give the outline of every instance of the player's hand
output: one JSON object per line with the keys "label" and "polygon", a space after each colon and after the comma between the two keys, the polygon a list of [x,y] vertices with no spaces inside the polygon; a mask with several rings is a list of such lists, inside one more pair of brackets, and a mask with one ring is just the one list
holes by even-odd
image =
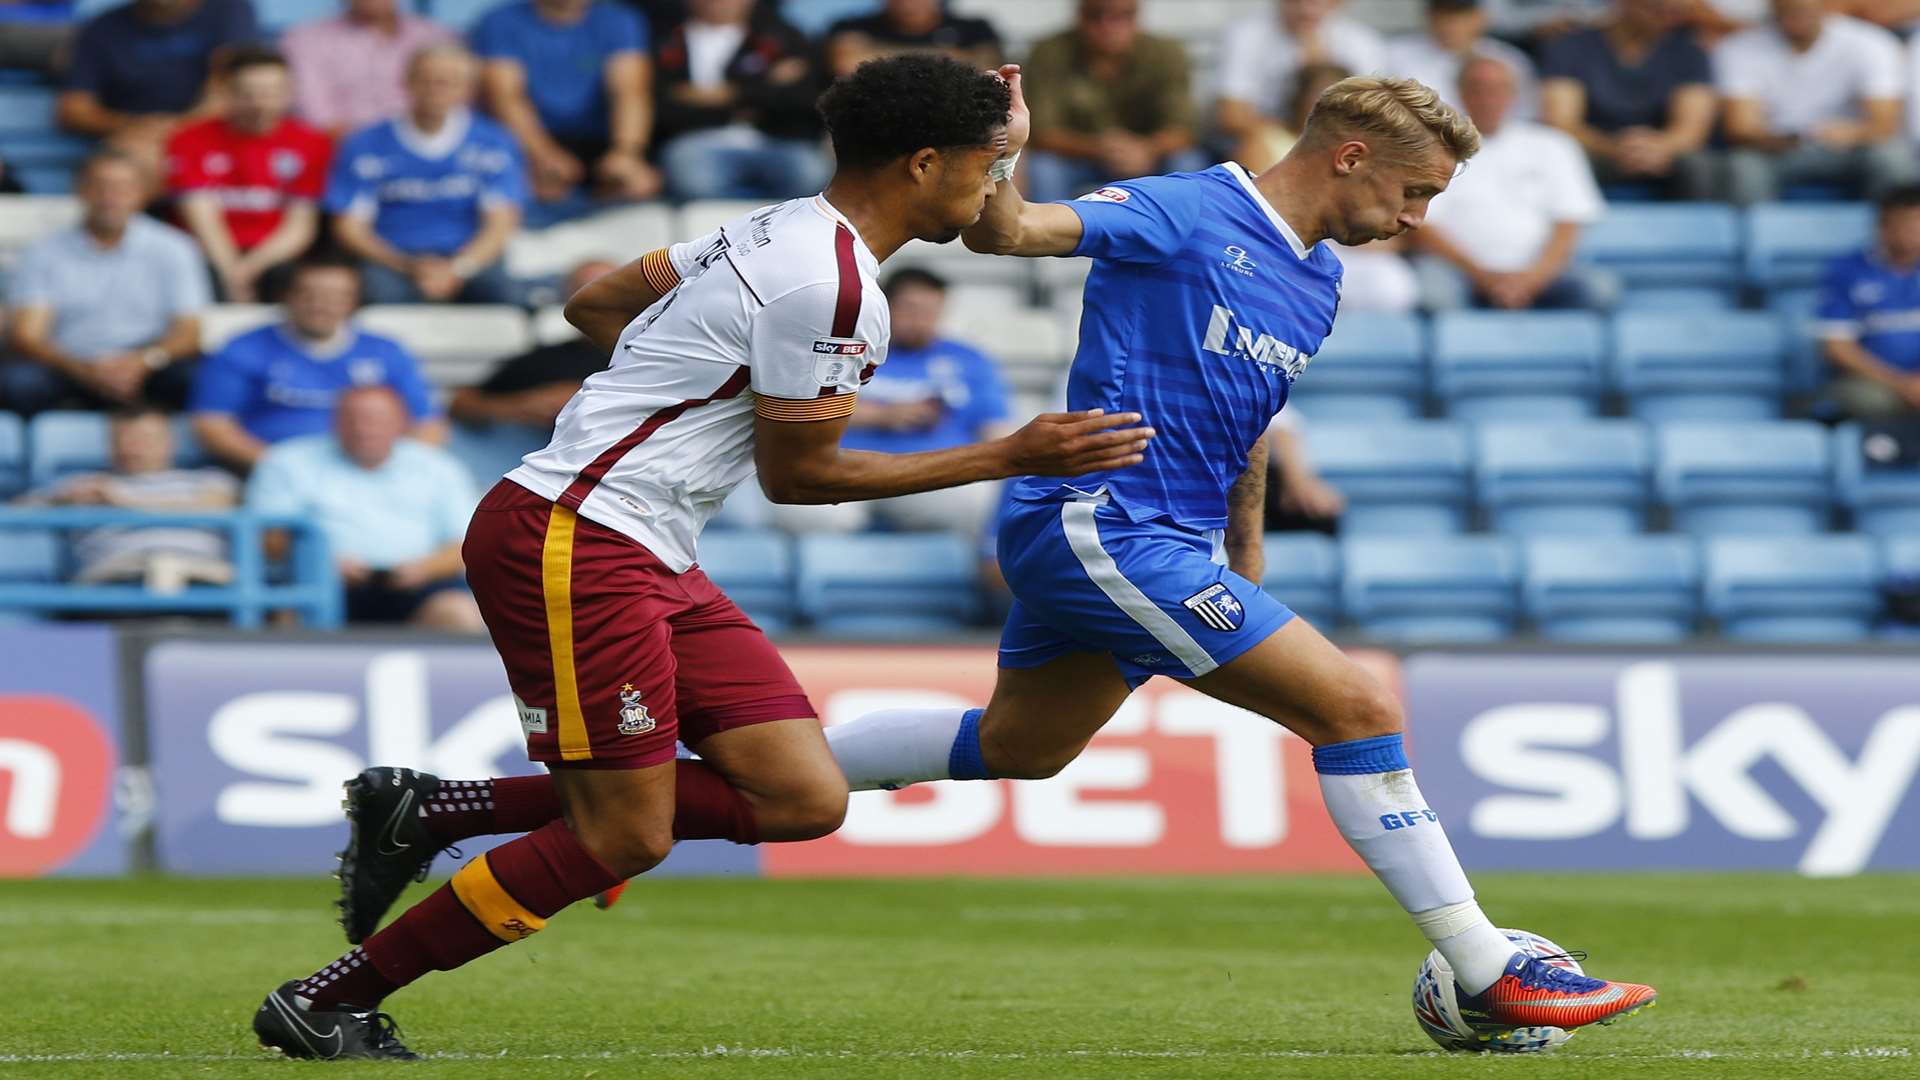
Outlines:
{"label": "player's hand", "polygon": [[1010,112],[1006,130],[1008,143],[1004,156],[1010,156],[1021,151],[1028,142],[1031,132],[1031,115],[1024,98],[1022,78],[1019,65],[1007,64],[998,68],[996,72],[1009,86],[1011,93]]}
{"label": "player's hand", "polygon": [[1155,433],[1151,427],[1137,426],[1143,417],[1136,413],[1105,414],[1098,409],[1081,412],[1042,414],[1006,439],[1016,475],[1070,476],[1131,466],[1143,460],[1144,450]]}

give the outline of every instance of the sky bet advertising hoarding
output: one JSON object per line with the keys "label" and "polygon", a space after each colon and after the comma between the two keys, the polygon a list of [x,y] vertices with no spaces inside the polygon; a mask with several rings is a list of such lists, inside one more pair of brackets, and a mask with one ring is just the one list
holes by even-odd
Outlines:
{"label": "sky bet advertising hoarding", "polygon": [[[1392,654],[1363,650],[1354,654],[1408,700],[1411,754],[1423,787],[1469,867],[1610,870],[1671,868],[1780,869],[1825,876],[1920,865],[1920,664],[1898,654],[1677,652],[1640,655],[1534,651]],[[343,837],[338,784],[369,763],[409,764],[455,778],[530,772],[499,661],[485,644],[378,643],[348,638],[331,641],[166,640],[147,651],[143,675],[162,868],[184,874],[308,874],[327,870]],[[855,795],[845,827],[833,837],[803,845],[683,845],[668,870],[782,875],[1276,873],[1359,869],[1325,816],[1305,745],[1275,726],[1164,679],[1138,692],[1075,763],[1051,781],[936,784]],[[93,724],[11,719],[42,714],[10,709],[0,740],[1,853],[20,851],[18,822],[45,837],[46,729],[104,733],[87,751],[53,750],[75,780],[64,799],[99,790],[88,812],[61,810],[85,853],[0,864],[0,874],[118,870],[104,789],[115,723],[104,643],[98,668],[64,691],[28,685],[84,658],[77,648],[7,670],[0,695],[67,702]],[[889,706],[978,704],[991,690],[995,655],[990,648],[799,646],[784,651],[829,724]]]}
{"label": "sky bet advertising hoarding", "polygon": [[100,626],[32,626],[0,628],[0,765],[0,878],[41,876],[49,874],[110,875],[126,871],[126,847],[117,825],[115,790],[120,778],[121,719],[116,644],[112,632]]}

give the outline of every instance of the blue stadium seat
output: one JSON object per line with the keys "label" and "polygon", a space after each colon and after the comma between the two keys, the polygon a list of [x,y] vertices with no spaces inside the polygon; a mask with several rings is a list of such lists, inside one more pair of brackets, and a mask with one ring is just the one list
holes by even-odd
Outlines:
{"label": "blue stadium seat", "polygon": [[70,165],[35,165],[31,166],[12,166],[9,171],[17,177],[27,193],[34,195],[69,195],[73,192],[77,169]]}
{"label": "blue stadium seat", "polygon": [[1627,400],[1630,414],[1653,423],[1672,420],[1756,420],[1778,418],[1786,384],[1787,336],[1778,317],[1769,313],[1728,311],[1709,314],[1633,312],[1615,317],[1614,383]]}
{"label": "blue stadium seat", "polygon": [[1870,206],[1862,203],[1822,204],[1808,203],[1754,205],[1746,213],[1746,277],[1749,284],[1767,290],[1818,285],[1831,259],[1861,248],[1870,241],[1873,217]]}
{"label": "blue stadium seat", "polygon": [[1636,292],[1656,293],[1671,287],[1710,288],[1729,298],[1740,284],[1740,224],[1737,212],[1729,206],[1703,203],[1654,203],[1611,206],[1605,216],[1582,231],[1578,257],[1619,273],[1631,296]]}
{"label": "blue stadium seat", "polygon": [[[1885,585],[1890,589],[1910,593],[1920,589],[1920,535],[1906,535],[1885,539],[1881,551]],[[1890,618],[1878,624],[1879,636],[1912,641],[1920,638],[1920,624],[1903,621],[1897,622]]]}
{"label": "blue stadium seat", "polygon": [[1650,643],[1679,641],[1691,635],[1699,616],[1699,559],[1694,540],[1678,536],[1635,536],[1592,539],[1565,537],[1536,538],[1526,542],[1522,594],[1527,613],[1545,637],[1559,641],[1597,643]]}
{"label": "blue stadium seat", "polygon": [[1651,439],[1643,426],[1635,421],[1607,420],[1563,423],[1492,423],[1481,425],[1475,433],[1475,486],[1477,502],[1489,512],[1492,529],[1510,534],[1595,536],[1637,533],[1644,528],[1650,495]]}
{"label": "blue stadium seat", "polygon": [[811,37],[819,37],[834,23],[845,18],[871,14],[881,9],[881,0],[787,0],[780,8],[781,16]]}
{"label": "blue stadium seat", "polygon": [[57,130],[54,115],[57,92],[52,86],[0,86],[0,138],[23,134],[51,133]]}
{"label": "blue stadium seat", "polygon": [[1623,312],[1630,311],[1690,312],[1703,314],[1736,308],[1736,298],[1721,290],[1700,287],[1665,286],[1626,292],[1614,310]]}
{"label": "blue stadium seat", "polygon": [[1863,444],[1861,425],[1850,423],[1837,427],[1832,436],[1836,489],[1839,502],[1851,512],[1856,529],[1879,537],[1920,536],[1920,469],[1869,468],[1869,452],[1880,448]]}
{"label": "blue stadium seat", "polygon": [[1385,640],[1409,642],[1486,642],[1509,637],[1517,621],[1519,561],[1512,541],[1500,537],[1464,536],[1409,539],[1360,538],[1343,541],[1343,594],[1347,616],[1367,635]]}
{"label": "blue stadium seat", "polygon": [[10,413],[0,413],[0,500],[11,498],[21,492],[27,485],[27,461],[24,424],[17,415]]}
{"label": "blue stadium seat", "polygon": [[1879,555],[1872,539],[1856,535],[1767,538],[1723,537],[1705,543],[1705,600],[1708,613],[1718,621],[1724,636],[1744,641],[1841,642],[1864,638],[1881,607]]}
{"label": "blue stadium seat", "polygon": [[1415,315],[1370,314],[1342,319],[1314,357],[1309,375],[1297,384],[1292,397],[1310,417],[1317,419],[1388,419],[1414,417],[1421,413],[1428,392],[1426,323]]}
{"label": "blue stadium seat", "polygon": [[1346,495],[1349,504],[1341,525],[1348,534],[1423,534],[1459,532],[1466,527],[1470,477],[1468,439],[1461,425],[1436,421],[1410,421],[1396,424],[1308,423],[1304,432],[1311,458],[1323,477]]}
{"label": "blue stadium seat", "polygon": [[1741,423],[1674,423],[1656,428],[1655,481],[1659,499],[1672,509],[1675,528],[1701,536],[1752,534],[1805,534],[1826,529],[1832,503],[1828,436],[1817,424],[1798,421]]}
{"label": "blue stadium seat", "polygon": [[501,5],[504,0],[421,0],[420,5],[425,14],[435,21],[452,27],[463,32],[469,29],[490,10]]}
{"label": "blue stadium seat", "polygon": [[108,463],[108,421],[104,413],[76,411],[51,411],[38,414],[28,424],[27,435],[30,486],[40,487],[70,475],[104,470]]}
{"label": "blue stadium seat", "polygon": [[794,560],[790,537],[773,530],[726,530],[705,532],[699,541],[698,566],[767,632],[776,634],[790,627],[795,617]]}
{"label": "blue stadium seat", "polygon": [[50,530],[0,529],[0,584],[49,584],[57,582],[61,575],[61,553],[57,535]]}
{"label": "blue stadium seat", "polygon": [[37,131],[0,134],[0,154],[9,164],[24,170],[33,167],[74,169],[95,149],[94,141],[58,131]]}
{"label": "blue stadium seat", "polygon": [[[260,24],[268,30],[277,32],[301,23],[334,17],[339,14],[342,6],[337,0],[254,0],[254,7]],[[410,3],[405,9],[412,9]]]}
{"label": "blue stadium seat", "polygon": [[981,611],[975,545],[952,533],[804,536],[798,542],[797,597],[799,610],[824,635],[881,639],[948,634],[963,627]]}
{"label": "blue stadium seat", "polygon": [[1265,573],[1261,584],[1264,589],[1322,631],[1330,630],[1339,622],[1340,604],[1339,552],[1334,541],[1316,533],[1286,533],[1270,535],[1265,540]]}
{"label": "blue stadium seat", "polygon": [[1815,314],[1821,296],[1816,288],[1781,289],[1768,295],[1766,309],[1779,317],[1787,342],[1787,389],[1793,393],[1808,393],[1820,390],[1828,381],[1832,369],[1822,355],[1815,328]]}
{"label": "blue stadium seat", "polygon": [[1441,315],[1435,321],[1433,368],[1434,391],[1452,417],[1469,420],[1520,419],[1559,419],[1589,416],[1596,412],[1603,383],[1605,324],[1599,316],[1582,312],[1463,312]]}
{"label": "blue stadium seat", "polygon": [[546,446],[550,435],[548,430],[527,425],[503,423],[484,425],[473,425],[457,422],[452,424],[447,448],[466,468],[482,493],[491,488],[508,472],[517,467],[523,455]]}

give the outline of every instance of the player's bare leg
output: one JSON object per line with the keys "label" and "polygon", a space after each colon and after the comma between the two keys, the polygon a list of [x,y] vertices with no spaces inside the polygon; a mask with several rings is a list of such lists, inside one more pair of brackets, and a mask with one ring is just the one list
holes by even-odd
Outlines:
{"label": "player's bare leg", "polygon": [[722,731],[691,746],[702,760],[744,798],[756,822],[758,839],[767,842],[803,841],[825,836],[838,829],[846,814],[848,786],[815,717],[756,724]]}

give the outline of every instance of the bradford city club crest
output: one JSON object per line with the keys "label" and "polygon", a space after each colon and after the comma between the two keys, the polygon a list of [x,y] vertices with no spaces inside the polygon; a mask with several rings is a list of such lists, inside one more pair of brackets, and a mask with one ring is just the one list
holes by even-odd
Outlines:
{"label": "bradford city club crest", "polygon": [[621,687],[620,698],[622,705],[620,712],[621,720],[617,729],[621,734],[630,736],[645,734],[654,730],[656,725],[646,706],[641,703],[642,694],[629,683]]}

